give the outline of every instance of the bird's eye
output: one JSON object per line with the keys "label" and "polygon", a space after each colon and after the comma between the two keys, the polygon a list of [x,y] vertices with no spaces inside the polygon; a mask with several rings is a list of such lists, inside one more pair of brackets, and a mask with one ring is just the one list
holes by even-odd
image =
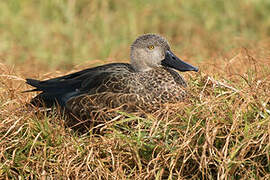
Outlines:
{"label": "bird's eye", "polygon": [[154,45],[150,45],[149,44],[148,49],[153,50],[155,48]]}

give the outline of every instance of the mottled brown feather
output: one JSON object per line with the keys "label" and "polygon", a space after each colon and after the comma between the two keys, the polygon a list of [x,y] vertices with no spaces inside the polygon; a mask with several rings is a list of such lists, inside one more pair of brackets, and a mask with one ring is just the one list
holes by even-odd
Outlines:
{"label": "mottled brown feather", "polygon": [[104,108],[117,108],[122,106],[122,109],[129,112],[135,111],[138,107],[145,110],[150,110],[159,104],[170,103],[178,102],[183,100],[185,96],[185,90],[186,84],[184,80],[178,73],[171,69],[160,66],[149,71],[141,72],[133,72],[123,71],[110,74],[111,75],[104,79],[100,86],[93,89],[91,89],[91,93],[85,94],[72,98],[68,101],[66,105],[67,109],[71,111],[75,115],[79,117],[84,116],[91,116],[92,111]]}

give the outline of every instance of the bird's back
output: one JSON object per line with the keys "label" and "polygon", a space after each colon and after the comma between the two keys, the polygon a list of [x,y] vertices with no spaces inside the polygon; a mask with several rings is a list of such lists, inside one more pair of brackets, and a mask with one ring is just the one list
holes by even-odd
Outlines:
{"label": "bird's back", "polygon": [[[119,93],[127,95],[133,94],[138,96],[142,98],[144,102],[153,104],[158,103],[166,103],[175,102],[183,99],[185,92],[184,88],[187,86],[183,78],[175,71],[170,68],[158,67],[148,71],[139,72],[129,71],[115,71],[104,77],[101,83],[93,88],[89,88],[88,86],[81,86],[81,92],[84,92],[83,96],[91,95],[95,95],[106,92],[115,94]],[[124,100],[130,103],[135,103],[132,97],[130,100]]]}
{"label": "bird's back", "polygon": [[43,81],[36,80],[32,79],[26,79],[26,83],[36,88],[26,92],[38,91],[42,92],[34,98],[30,103],[41,106],[45,104],[48,108],[49,107],[56,103],[62,105],[60,106],[65,106],[66,103],[70,98],[81,95],[81,94],[90,93],[100,86],[104,81],[104,79],[108,79],[110,75],[118,72],[129,73],[134,71],[130,64],[124,63],[114,63],[92,68],[90,68],[77,72],[63,76]]}

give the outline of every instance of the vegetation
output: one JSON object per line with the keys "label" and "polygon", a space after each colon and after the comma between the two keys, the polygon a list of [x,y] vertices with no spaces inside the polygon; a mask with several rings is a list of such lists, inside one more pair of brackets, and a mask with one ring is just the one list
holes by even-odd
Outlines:
{"label": "vegetation", "polygon": [[[37,1],[31,0],[9,0],[0,2],[0,156],[0,177],[4,179],[48,178],[93,179],[191,179],[268,179],[270,175],[269,141],[270,137],[270,59],[269,41],[270,29],[270,2],[261,0],[217,1],[204,0],[198,1],[181,1],[171,0],[167,1],[155,0],[140,1],[58,0]],[[23,82],[26,77],[45,79],[67,73],[72,69],[78,70],[87,67],[114,61],[127,61],[129,57],[129,45],[137,35],[149,32],[160,33],[169,39],[174,50],[183,59],[200,67],[200,73],[182,73],[189,85],[188,89],[190,96],[186,101],[175,104],[165,104],[163,108],[145,116],[140,116],[141,111],[136,114],[128,114],[115,110],[116,116],[99,127],[99,133],[90,132],[81,135],[73,129],[65,127],[66,118],[56,109],[49,113],[44,110],[26,105],[34,95],[33,93],[26,94],[21,92],[30,88]]]}

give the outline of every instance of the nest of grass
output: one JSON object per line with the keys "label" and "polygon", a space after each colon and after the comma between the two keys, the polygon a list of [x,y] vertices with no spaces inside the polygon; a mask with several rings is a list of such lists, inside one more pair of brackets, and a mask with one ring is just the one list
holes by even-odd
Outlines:
{"label": "nest of grass", "polygon": [[[223,58],[216,61],[210,61],[201,63],[201,73],[184,74],[189,84],[189,96],[186,101],[175,104],[164,104],[160,109],[150,113],[142,111],[131,113],[122,112],[118,109],[100,111],[100,118],[106,119],[89,128],[86,133],[79,133],[74,129],[78,124],[73,124],[67,128],[67,118],[55,109],[48,113],[46,109],[30,108],[25,105],[32,98],[32,94],[21,94],[20,92],[27,89],[22,77],[5,66],[1,64],[0,89],[1,118],[0,125],[0,176],[7,178],[50,178],[109,179],[190,179],[221,179],[228,178],[245,179],[257,177],[262,178],[269,178],[270,170],[269,159],[270,121],[270,56],[265,51],[260,54],[242,49],[229,59]],[[95,133],[94,129],[98,129],[99,133]],[[86,125],[82,121],[80,125]]]}

